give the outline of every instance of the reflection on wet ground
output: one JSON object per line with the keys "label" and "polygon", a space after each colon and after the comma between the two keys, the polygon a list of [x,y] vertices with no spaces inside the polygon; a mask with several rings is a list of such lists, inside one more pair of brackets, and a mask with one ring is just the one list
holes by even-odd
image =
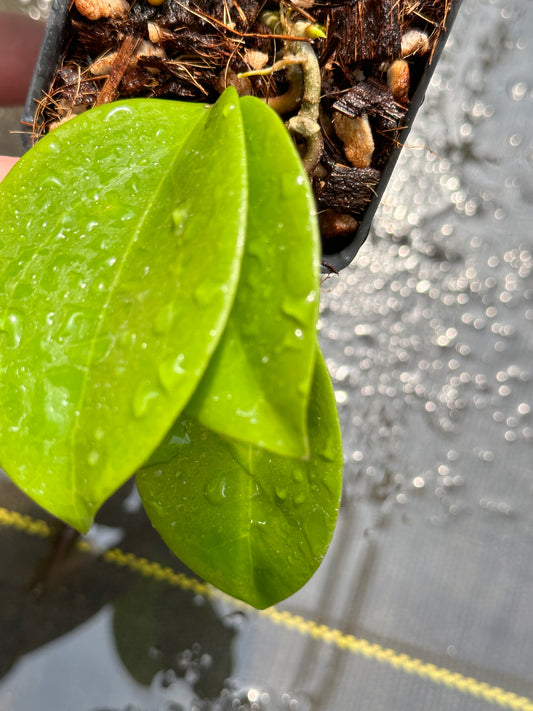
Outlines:
{"label": "reflection on wet ground", "polygon": [[[351,267],[322,284],[321,341],[333,378],[343,426],[346,463],[344,495],[338,531],[323,566],[307,587],[274,611],[258,614],[206,594],[202,587],[134,561],[144,557],[190,576],[164,549],[138,509],[134,493],[125,491],[103,510],[93,545],[135,552],[135,560],[117,562],[77,550],[47,579],[39,569],[52,547],[53,539],[2,526],[0,708],[11,711],[39,708],[89,711],[290,710],[459,708],[466,711],[494,707],[533,710],[533,488],[532,465],[533,423],[533,236],[533,143],[532,104],[533,20],[526,0],[465,0],[452,37],[378,215],[373,234]],[[0,505],[42,519],[42,515],[2,482]]]}

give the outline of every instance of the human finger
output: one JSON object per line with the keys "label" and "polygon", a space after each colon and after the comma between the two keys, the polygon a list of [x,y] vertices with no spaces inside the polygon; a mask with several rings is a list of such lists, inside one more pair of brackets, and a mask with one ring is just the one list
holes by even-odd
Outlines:
{"label": "human finger", "polygon": [[4,156],[0,156],[0,180],[2,180],[16,162],[17,162],[18,158],[16,157]]}

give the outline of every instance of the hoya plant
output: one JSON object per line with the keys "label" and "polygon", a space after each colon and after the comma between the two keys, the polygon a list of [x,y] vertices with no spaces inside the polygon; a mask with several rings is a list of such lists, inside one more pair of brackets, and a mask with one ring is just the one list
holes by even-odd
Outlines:
{"label": "hoya plant", "polygon": [[305,583],[320,564],[333,533],[339,502],[342,470],[341,438],[333,393],[316,334],[319,292],[319,237],[311,188],[292,138],[275,112],[255,97],[241,98],[229,87],[213,106],[155,99],[123,100],[95,108],[47,134],[22,158],[0,186],[0,464],[17,485],[38,504],[82,533],[88,530],[100,505],[134,474],[147,515],[166,543],[191,569],[227,593],[262,609],[290,595]]}

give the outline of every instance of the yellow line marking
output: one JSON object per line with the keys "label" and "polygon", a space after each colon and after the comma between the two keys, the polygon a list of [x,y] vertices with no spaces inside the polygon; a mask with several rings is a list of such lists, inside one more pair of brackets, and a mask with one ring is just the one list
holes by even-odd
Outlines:
{"label": "yellow line marking", "polygon": [[[259,611],[215,589],[208,584],[150,560],[113,548],[99,556],[108,563],[126,568],[148,578],[158,580],[187,591],[214,599],[222,599],[239,608],[249,611],[269,620],[273,623],[373,661],[388,665],[401,671],[480,699],[497,706],[514,711],[533,711],[533,700],[438,666],[354,636],[328,626],[274,607]],[[0,507],[0,525],[44,538],[51,537],[55,529],[44,521]],[[89,553],[95,553],[92,547],[86,540],[80,540],[77,545],[78,550]]]}
{"label": "yellow line marking", "polygon": [[50,537],[53,533],[53,529],[44,521],[0,507],[0,524],[9,527],[22,531],[29,534],[39,536],[45,538]]}

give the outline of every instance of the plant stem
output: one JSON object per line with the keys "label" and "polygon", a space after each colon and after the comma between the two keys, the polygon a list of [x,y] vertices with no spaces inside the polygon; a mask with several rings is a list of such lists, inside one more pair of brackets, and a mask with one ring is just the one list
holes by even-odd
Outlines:
{"label": "plant stem", "polygon": [[305,139],[306,148],[302,160],[307,173],[311,174],[322,157],[323,145],[320,126],[318,121],[321,90],[321,75],[318,59],[309,41],[309,33],[312,23],[303,21],[291,22],[287,14],[281,10],[278,12],[264,12],[261,16],[261,20],[274,34],[280,25],[285,33],[302,39],[285,42],[282,52],[283,56],[270,67],[263,69],[243,73],[238,76],[267,75],[285,68],[290,89],[282,95],[268,99],[267,103],[280,114],[287,113],[300,106],[298,113],[285,123],[291,135]]}

